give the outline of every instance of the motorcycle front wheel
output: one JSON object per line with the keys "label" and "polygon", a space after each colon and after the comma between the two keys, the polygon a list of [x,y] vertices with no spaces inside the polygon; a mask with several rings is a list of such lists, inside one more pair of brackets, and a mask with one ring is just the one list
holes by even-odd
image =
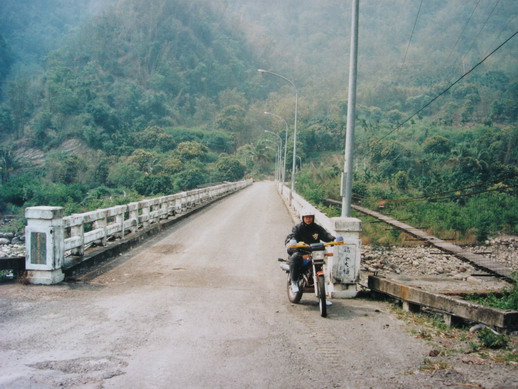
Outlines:
{"label": "motorcycle front wheel", "polygon": [[303,285],[299,285],[299,292],[294,294],[291,288],[291,283],[290,274],[288,274],[287,285],[287,290],[288,298],[291,303],[298,303],[301,299],[303,292]]}
{"label": "motorcycle front wheel", "polygon": [[322,317],[326,317],[327,315],[326,295],[325,286],[325,280],[323,275],[321,275],[320,277],[319,275],[317,282],[319,297],[319,304],[320,312]]}

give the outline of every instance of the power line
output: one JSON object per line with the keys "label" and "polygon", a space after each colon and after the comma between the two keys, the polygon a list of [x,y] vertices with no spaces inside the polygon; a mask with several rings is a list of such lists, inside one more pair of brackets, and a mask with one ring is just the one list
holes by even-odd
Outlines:
{"label": "power line", "polygon": [[434,102],[440,97],[446,93],[454,86],[472,72],[503,46],[518,34],[518,31],[516,31],[500,45],[485,57],[468,71],[451,84],[444,90],[432,99],[421,108],[405,120],[399,124],[391,131],[385,135],[381,137],[378,141],[380,141],[401,128],[408,122],[429,106]]}
{"label": "power line", "polygon": [[465,62],[464,61],[469,53],[472,49],[478,39],[479,36],[486,26],[488,22],[501,0],[497,0],[491,11],[485,21],[483,25],[474,38],[469,48],[463,57],[462,56],[461,62]]}
{"label": "power line", "polygon": [[[398,199],[384,199],[364,198],[359,196],[355,196],[356,199],[361,200],[375,201],[396,202],[403,202],[420,201],[451,198],[471,196],[471,195],[478,194],[500,190],[500,188],[487,189],[483,191],[460,194],[454,196],[438,197],[451,193],[462,191],[467,189],[471,189],[491,184],[503,182],[504,180],[513,178],[518,176],[518,174],[514,174],[509,176],[503,177],[497,179],[476,184],[448,191],[434,193],[427,195],[419,197],[406,198]],[[506,188],[511,188],[518,187],[518,185],[510,185]]]}
{"label": "power line", "polygon": [[418,20],[421,9],[422,8],[423,0],[421,0],[417,14],[414,23],[410,38],[407,46],[406,49],[402,63],[400,67],[396,81],[399,80],[400,75],[407,58],[407,54],[409,50]]}
{"label": "power line", "polygon": [[457,40],[454,45],[447,58],[446,57],[446,61],[448,61],[453,53],[463,34],[472,18],[474,13],[478,6],[481,0],[478,0],[470,15],[457,39]]}

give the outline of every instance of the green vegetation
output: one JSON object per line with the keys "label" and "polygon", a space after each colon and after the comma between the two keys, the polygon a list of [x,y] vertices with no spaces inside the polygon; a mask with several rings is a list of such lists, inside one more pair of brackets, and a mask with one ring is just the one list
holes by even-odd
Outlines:
{"label": "green vegetation", "polygon": [[478,332],[478,338],[481,344],[485,347],[493,349],[506,348],[509,342],[509,337],[503,334],[496,333],[489,328],[486,327]]}
{"label": "green vegetation", "polygon": [[518,311],[518,277],[515,277],[515,282],[513,286],[510,290],[499,293],[491,293],[483,295],[477,294],[470,295],[466,297],[467,300],[475,303],[505,310],[511,310]]}
{"label": "green vegetation", "polygon": [[[404,138],[390,137],[384,140],[365,144],[365,133],[360,129],[358,136],[357,166],[353,182],[353,200],[368,208],[377,209],[383,201],[382,211],[441,237],[470,242],[483,241],[496,232],[518,234],[518,153],[513,146],[518,140],[518,130],[514,127],[476,126],[472,128],[448,127],[432,123],[428,124],[424,120],[419,124],[408,128]],[[307,198],[317,204],[323,204],[325,198],[340,199],[338,190],[343,161],[342,157],[308,152],[306,165],[298,177],[298,190]],[[374,225],[366,226],[366,231],[371,240],[379,241],[390,237]],[[302,144],[302,150],[310,150],[311,146]],[[392,243],[397,240],[397,236],[390,239]]]}
{"label": "green vegetation", "polygon": [[420,369],[430,369],[434,370],[446,368],[448,357],[458,354],[468,355],[469,354],[498,363],[518,363],[518,356],[514,351],[517,345],[518,337],[498,333],[487,327],[483,328],[476,332],[469,331],[469,327],[450,327],[445,324],[441,315],[430,311],[418,313],[404,312],[398,304],[392,304],[392,308],[397,317],[406,322],[409,332],[418,338],[425,340],[431,349],[430,355],[434,358],[425,358]]}
{"label": "green vegetation", "polygon": [[[210,183],[272,176],[277,139],[264,131],[273,131],[285,140],[284,122],[263,112],[267,110],[288,123],[288,145],[293,145],[293,88],[278,78],[255,72],[261,66],[293,79],[299,93],[297,153],[302,162],[297,179],[297,191],[333,216],[340,212],[324,203],[327,198],[338,199],[343,159],[347,105],[345,94],[347,56],[345,46],[351,7],[338,0],[319,2],[246,2],[235,0],[158,0],[150,3],[142,0],[104,1],[102,10],[94,0],[64,4],[57,0],[50,0],[43,4],[4,0],[0,16],[0,213],[19,213],[29,205],[65,205],[70,212],[186,190]],[[515,69],[516,40],[512,40],[481,66],[412,119],[406,120],[498,45],[511,32],[509,20],[513,5],[501,1],[488,18],[482,11],[471,14],[471,7],[455,2],[431,2],[424,7],[404,62],[403,57],[416,12],[403,0],[388,3],[370,2],[362,3],[361,41],[355,151],[354,200],[374,209],[384,200],[384,211],[440,236],[468,241],[483,240],[496,232],[518,233],[518,134],[517,119],[518,85]],[[374,243],[401,242],[402,236],[365,223],[366,238]],[[459,37],[460,22],[469,16],[472,21]],[[288,147],[287,180],[291,173],[292,150]],[[480,35],[476,25],[484,25],[484,33]],[[470,36],[478,36],[475,47]]]}

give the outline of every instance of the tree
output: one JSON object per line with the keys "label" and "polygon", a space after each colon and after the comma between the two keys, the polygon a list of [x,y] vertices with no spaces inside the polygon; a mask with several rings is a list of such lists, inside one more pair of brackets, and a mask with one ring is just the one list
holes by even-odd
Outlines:
{"label": "tree", "polygon": [[121,162],[110,169],[107,179],[108,183],[115,187],[122,187],[133,188],[136,182],[140,180],[145,174],[133,165],[129,165],[125,163]]}
{"label": "tree", "polygon": [[202,184],[206,183],[207,179],[205,170],[198,166],[190,165],[185,169],[181,172],[175,175],[174,179],[175,189],[183,191],[193,189]]}
{"label": "tree", "polygon": [[245,137],[245,120],[246,112],[241,106],[235,105],[225,107],[225,108],[220,111],[216,118],[216,125],[218,129],[229,131],[236,134],[239,144],[243,144]]}
{"label": "tree", "polygon": [[155,170],[157,165],[159,161],[159,157],[157,153],[153,152],[146,151],[142,149],[137,149],[129,156],[127,160],[128,164],[135,166],[138,170],[144,173],[151,174]]}
{"label": "tree", "polygon": [[140,194],[147,196],[154,196],[162,194],[164,195],[169,194],[173,192],[173,186],[171,177],[168,175],[160,174],[158,175],[150,175],[144,176],[140,178],[135,182],[134,187],[136,191]]}
{"label": "tree", "polygon": [[198,142],[193,141],[191,142],[181,142],[177,147],[176,152],[182,160],[190,160],[197,159],[202,160],[206,155],[208,151],[207,147],[202,144]]}
{"label": "tree", "polygon": [[450,143],[448,139],[442,136],[436,135],[428,138],[424,142],[423,147],[423,151],[427,153],[434,154],[444,154],[449,153],[451,149],[450,147]]}
{"label": "tree", "polygon": [[13,146],[9,147],[0,147],[0,182],[4,184],[8,182],[11,174],[16,168],[20,167],[20,160],[15,156]]}
{"label": "tree", "polygon": [[9,82],[7,88],[7,101],[9,105],[13,127],[13,129],[17,138],[21,137],[23,133],[23,127],[27,117],[29,108],[29,102],[28,89],[30,84],[28,79],[20,79]]}
{"label": "tree", "polygon": [[81,176],[86,171],[87,165],[85,161],[80,157],[76,155],[67,155],[64,153],[55,153],[48,158],[46,165],[47,174],[51,181],[55,183],[69,184],[78,183]]}
{"label": "tree", "polygon": [[223,156],[217,161],[216,166],[217,172],[220,180],[225,181],[237,181],[243,178],[245,173],[245,166],[241,163],[233,156]]}
{"label": "tree", "polygon": [[408,176],[407,172],[401,171],[400,171],[394,176],[394,180],[396,187],[400,190],[405,191],[408,189],[409,183]]}

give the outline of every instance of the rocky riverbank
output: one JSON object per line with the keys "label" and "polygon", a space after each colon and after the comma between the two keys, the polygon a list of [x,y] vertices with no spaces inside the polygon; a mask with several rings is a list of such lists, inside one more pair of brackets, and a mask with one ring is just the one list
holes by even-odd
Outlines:
{"label": "rocky riverbank", "polygon": [[16,233],[10,232],[5,233],[0,233],[0,258],[5,257],[16,257],[25,255],[25,239],[24,234],[20,232]]}
{"label": "rocky riverbank", "polygon": [[[362,246],[362,271],[404,274],[411,276],[436,275],[448,275],[455,279],[464,279],[474,272],[479,273],[481,272],[465,262],[434,247],[426,245],[421,245],[410,247],[399,247],[395,246],[383,247]],[[464,247],[466,251],[479,254],[491,261],[497,262],[518,272],[518,236],[502,236],[486,241],[484,245],[468,246]]]}

